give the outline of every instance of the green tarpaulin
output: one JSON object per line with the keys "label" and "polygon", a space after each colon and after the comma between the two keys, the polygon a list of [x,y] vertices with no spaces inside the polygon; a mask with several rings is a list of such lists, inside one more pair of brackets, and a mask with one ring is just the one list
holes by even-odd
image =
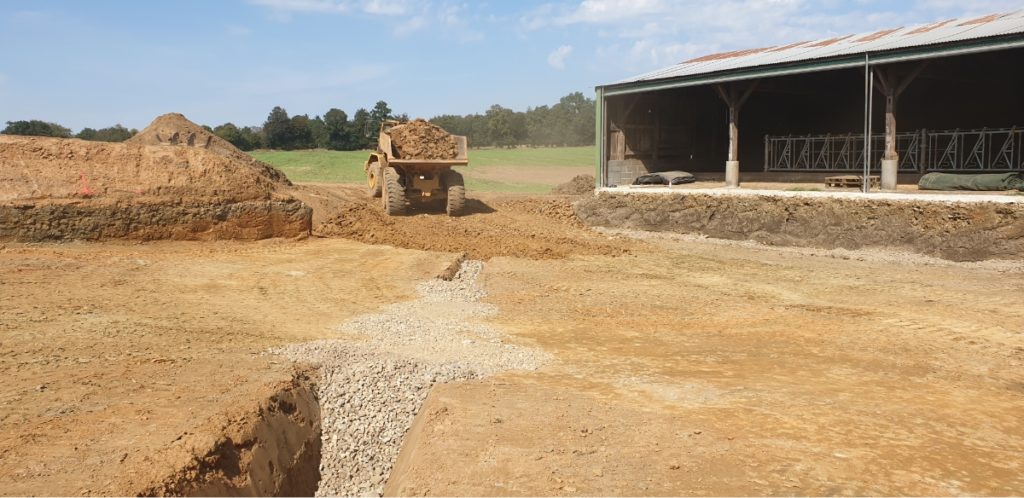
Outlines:
{"label": "green tarpaulin", "polygon": [[976,174],[927,173],[920,178],[918,185],[921,190],[942,190],[946,191],[955,190],[989,191],[1024,190],[1024,180],[1020,173]]}

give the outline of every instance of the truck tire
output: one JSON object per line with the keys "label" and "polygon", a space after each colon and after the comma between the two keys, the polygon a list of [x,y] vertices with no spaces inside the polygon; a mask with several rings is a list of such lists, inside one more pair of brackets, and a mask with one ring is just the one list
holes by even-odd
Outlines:
{"label": "truck tire", "polygon": [[398,171],[393,167],[383,168],[383,190],[382,194],[384,209],[387,214],[392,216],[405,214],[407,201],[406,200],[405,189],[401,182]]}
{"label": "truck tire", "polygon": [[446,211],[449,216],[459,216],[465,213],[465,193],[464,180],[462,175],[455,171],[449,170],[444,172],[443,179],[447,190]]}
{"label": "truck tire", "polygon": [[368,190],[371,198],[380,198],[382,195],[382,190],[381,165],[377,162],[370,164],[367,170],[367,178]]}

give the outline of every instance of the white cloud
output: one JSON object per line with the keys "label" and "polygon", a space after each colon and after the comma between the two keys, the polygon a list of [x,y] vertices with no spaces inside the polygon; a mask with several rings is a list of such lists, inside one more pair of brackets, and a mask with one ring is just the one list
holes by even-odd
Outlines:
{"label": "white cloud", "polygon": [[451,38],[461,41],[475,41],[484,38],[483,32],[472,28],[473,23],[466,21],[466,12],[471,4],[450,0],[438,2],[415,0],[246,0],[251,4],[269,9],[272,18],[282,21],[290,21],[293,15],[320,13],[325,14],[356,15],[397,18],[388,22],[392,26],[392,34],[402,36],[421,31],[432,30],[447,38]]}
{"label": "white cloud", "polygon": [[406,2],[391,0],[369,0],[363,4],[362,10],[366,13],[370,14],[379,15],[394,16],[407,14],[410,9]]}
{"label": "white cloud", "polygon": [[422,29],[427,25],[427,20],[422,16],[414,16],[395,26],[394,33],[399,36],[406,36]]}
{"label": "white cloud", "polygon": [[247,0],[252,4],[269,8],[280,13],[288,13],[292,12],[305,13],[347,13],[351,11],[351,7],[350,2],[341,0]]}
{"label": "white cloud", "polygon": [[[980,0],[969,2],[954,0],[918,0],[903,2],[876,0],[713,0],[575,0],[543,4],[519,17],[519,29],[529,32],[542,29],[568,31],[573,36],[582,33],[597,44],[593,48],[594,60],[587,63],[597,67],[612,61],[630,71],[648,71],[704,55],[724,51],[771,46],[932,22],[945,19],[968,17],[995,12],[1006,12],[1021,8],[1019,0]],[[550,63],[559,68],[559,58],[553,52]]]}
{"label": "white cloud", "polygon": [[570,45],[562,45],[549,54],[547,60],[548,64],[552,67],[560,70],[565,68],[565,61],[571,54],[574,48]]}
{"label": "white cloud", "polygon": [[230,25],[225,26],[225,30],[226,34],[233,36],[246,36],[251,34],[252,30],[245,26],[229,24]]}

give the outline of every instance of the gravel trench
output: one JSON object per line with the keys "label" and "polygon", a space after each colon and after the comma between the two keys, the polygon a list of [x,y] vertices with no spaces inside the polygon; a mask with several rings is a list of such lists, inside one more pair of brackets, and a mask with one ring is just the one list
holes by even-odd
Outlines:
{"label": "gravel trench", "polygon": [[434,384],[482,377],[509,370],[534,370],[549,359],[542,351],[504,343],[502,332],[480,321],[497,313],[496,306],[480,302],[486,294],[477,280],[484,263],[470,260],[463,262],[457,274],[449,281],[437,279],[422,282],[416,287],[420,297],[412,301],[389,305],[379,313],[359,316],[339,326],[338,331],[352,339],[328,340],[292,345],[271,351],[293,360],[318,365],[322,374],[318,389],[322,418],[322,445],[321,479],[317,496],[343,495],[380,496],[413,418]]}

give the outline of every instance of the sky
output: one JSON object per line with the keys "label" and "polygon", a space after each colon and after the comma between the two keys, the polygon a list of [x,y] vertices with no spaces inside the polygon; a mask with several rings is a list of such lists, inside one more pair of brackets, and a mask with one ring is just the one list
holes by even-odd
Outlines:
{"label": "sky", "polygon": [[571,1],[325,0],[206,0],[154,1],[0,0],[0,121],[41,119],[77,129],[117,124],[140,129],[161,113],[180,112],[199,124],[262,125],[273,106],[282,106],[291,114],[321,115],[335,106],[350,114],[384,99],[394,111],[416,117],[483,112],[494,103],[517,110],[556,103],[560,97],[577,90],[593,97],[595,87],[710,53],[843,35],[1020,9],[1020,0],[575,0]]}

